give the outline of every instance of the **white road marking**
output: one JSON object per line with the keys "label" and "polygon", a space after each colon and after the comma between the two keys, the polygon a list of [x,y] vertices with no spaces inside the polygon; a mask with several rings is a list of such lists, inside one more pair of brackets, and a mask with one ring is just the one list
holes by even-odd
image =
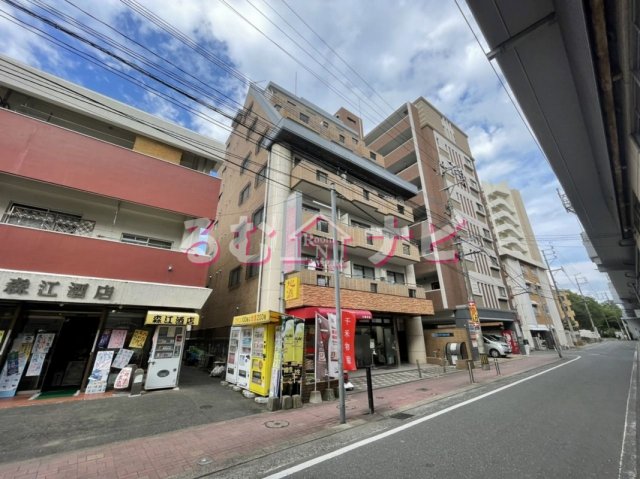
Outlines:
{"label": "white road marking", "polygon": [[[630,380],[628,398],[627,398],[625,418],[621,451],[619,465],[619,479],[626,478],[637,478],[636,453],[636,413],[635,415],[636,402],[637,380],[636,371],[638,355],[638,349],[636,348]],[[623,472],[623,466],[624,462],[626,467]],[[625,453],[625,446],[628,448]],[[629,414],[630,410],[631,405],[631,414]]]}
{"label": "white road marking", "polygon": [[568,365],[580,359],[581,355],[565,363],[553,367],[478,396],[446,408],[379,434],[362,440],[289,468],[265,477],[264,479],[280,479],[309,468],[326,461],[340,456],[351,451],[396,434],[427,421],[448,413],[452,411],[488,397],[557,369]]}

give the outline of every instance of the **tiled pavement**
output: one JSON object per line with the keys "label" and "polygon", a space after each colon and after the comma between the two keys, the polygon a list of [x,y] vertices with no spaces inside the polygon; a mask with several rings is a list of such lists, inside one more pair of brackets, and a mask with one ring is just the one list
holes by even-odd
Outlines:
{"label": "tiled pavement", "polygon": [[[219,470],[251,457],[258,457],[311,438],[332,434],[340,430],[336,402],[317,405],[306,405],[300,409],[263,413],[202,426],[191,427],[164,434],[114,443],[98,447],[53,455],[31,460],[0,465],[0,479],[90,479],[94,478],[133,479],[152,479],[172,477],[196,477],[206,472]],[[448,374],[437,378],[425,378],[420,382],[413,381],[387,388],[384,395],[376,395],[376,415],[369,416],[369,421],[469,388],[467,374]],[[501,366],[503,378],[555,362],[558,358],[553,353],[528,357],[518,361],[504,362]],[[366,393],[350,394],[347,400],[347,419],[353,426],[362,421],[368,408]],[[499,379],[493,369],[489,371],[475,370],[476,381],[482,385]],[[158,420],[170,420],[170,413],[158,410]],[[197,461],[205,456],[213,463],[203,467]]]}
{"label": "tiled pavement", "polygon": [[[431,365],[421,366],[420,372],[418,369],[411,369],[396,371],[391,370],[387,372],[376,374],[372,374],[372,385],[374,390],[381,388],[393,386],[422,379],[432,379],[447,374],[461,372],[453,367],[448,367],[446,373],[441,366]],[[365,391],[367,390],[366,376],[352,377],[350,381],[354,386],[354,392]]]}

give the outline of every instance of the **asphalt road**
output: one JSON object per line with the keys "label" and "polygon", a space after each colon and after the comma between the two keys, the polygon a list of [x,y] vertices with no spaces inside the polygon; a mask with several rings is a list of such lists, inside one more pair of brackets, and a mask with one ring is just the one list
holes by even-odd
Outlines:
{"label": "asphalt road", "polygon": [[[387,429],[333,448],[323,445],[314,459],[317,464],[300,463],[297,470],[289,466],[270,467],[264,477],[324,478],[329,477],[374,478],[470,478],[503,477],[570,478],[618,478],[634,354],[636,342],[606,342],[580,350],[580,358],[572,361],[578,355],[565,355],[565,361],[534,377],[514,379],[458,397],[434,407],[425,409]],[[626,439],[627,447],[635,442],[635,433]],[[635,462],[635,457],[624,454],[625,463]]]}

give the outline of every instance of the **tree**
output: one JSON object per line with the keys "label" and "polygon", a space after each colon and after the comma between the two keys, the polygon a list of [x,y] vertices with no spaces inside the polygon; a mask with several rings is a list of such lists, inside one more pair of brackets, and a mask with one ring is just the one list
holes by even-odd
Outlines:
{"label": "tree", "polygon": [[622,316],[622,311],[611,301],[600,303],[593,298],[588,296],[583,298],[579,295],[570,291],[566,294],[571,302],[576,316],[576,320],[579,324],[581,329],[587,329],[591,330],[592,326],[585,305],[585,301],[592,316],[594,325],[598,329],[602,336],[615,336],[615,331],[620,329],[619,321]]}

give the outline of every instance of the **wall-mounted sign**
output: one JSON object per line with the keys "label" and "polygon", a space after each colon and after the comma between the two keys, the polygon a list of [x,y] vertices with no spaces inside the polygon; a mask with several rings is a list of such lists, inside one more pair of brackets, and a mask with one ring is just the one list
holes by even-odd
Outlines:
{"label": "wall-mounted sign", "polygon": [[262,324],[274,322],[280,322],[281,314],[276,312],[267,310],[268,311],[264,311],[243,315],[233,317],[233,326],[239,326],[257,324]]}
{"label": "wall-mounted sign", "polygon": [[129,344],[129,348],[140,349],[144,348],[145,343],[148,336],[148,331],[144,330],[140,330],[136,329],[133,335]]}
{"label": "wall-mounted sign", "polygon": [[296,276],[297,277],[292,277],[285,280],[285,301],[294,300],[299,298],[300,296],[301,281],[300,277]]}
{"label": "wall-mounted sign", "polygon": [[453,333],[445,332],[440,332],[438,333],[432,333],[431,336],[435,338],[438,337],[453,337],[454,335]]}
{"label": "wall-mounted sign", "polygon": [[198,325],[200,317],[197,313],[164,311],[148,311],[145,321],[145,324],[150,325]]}

